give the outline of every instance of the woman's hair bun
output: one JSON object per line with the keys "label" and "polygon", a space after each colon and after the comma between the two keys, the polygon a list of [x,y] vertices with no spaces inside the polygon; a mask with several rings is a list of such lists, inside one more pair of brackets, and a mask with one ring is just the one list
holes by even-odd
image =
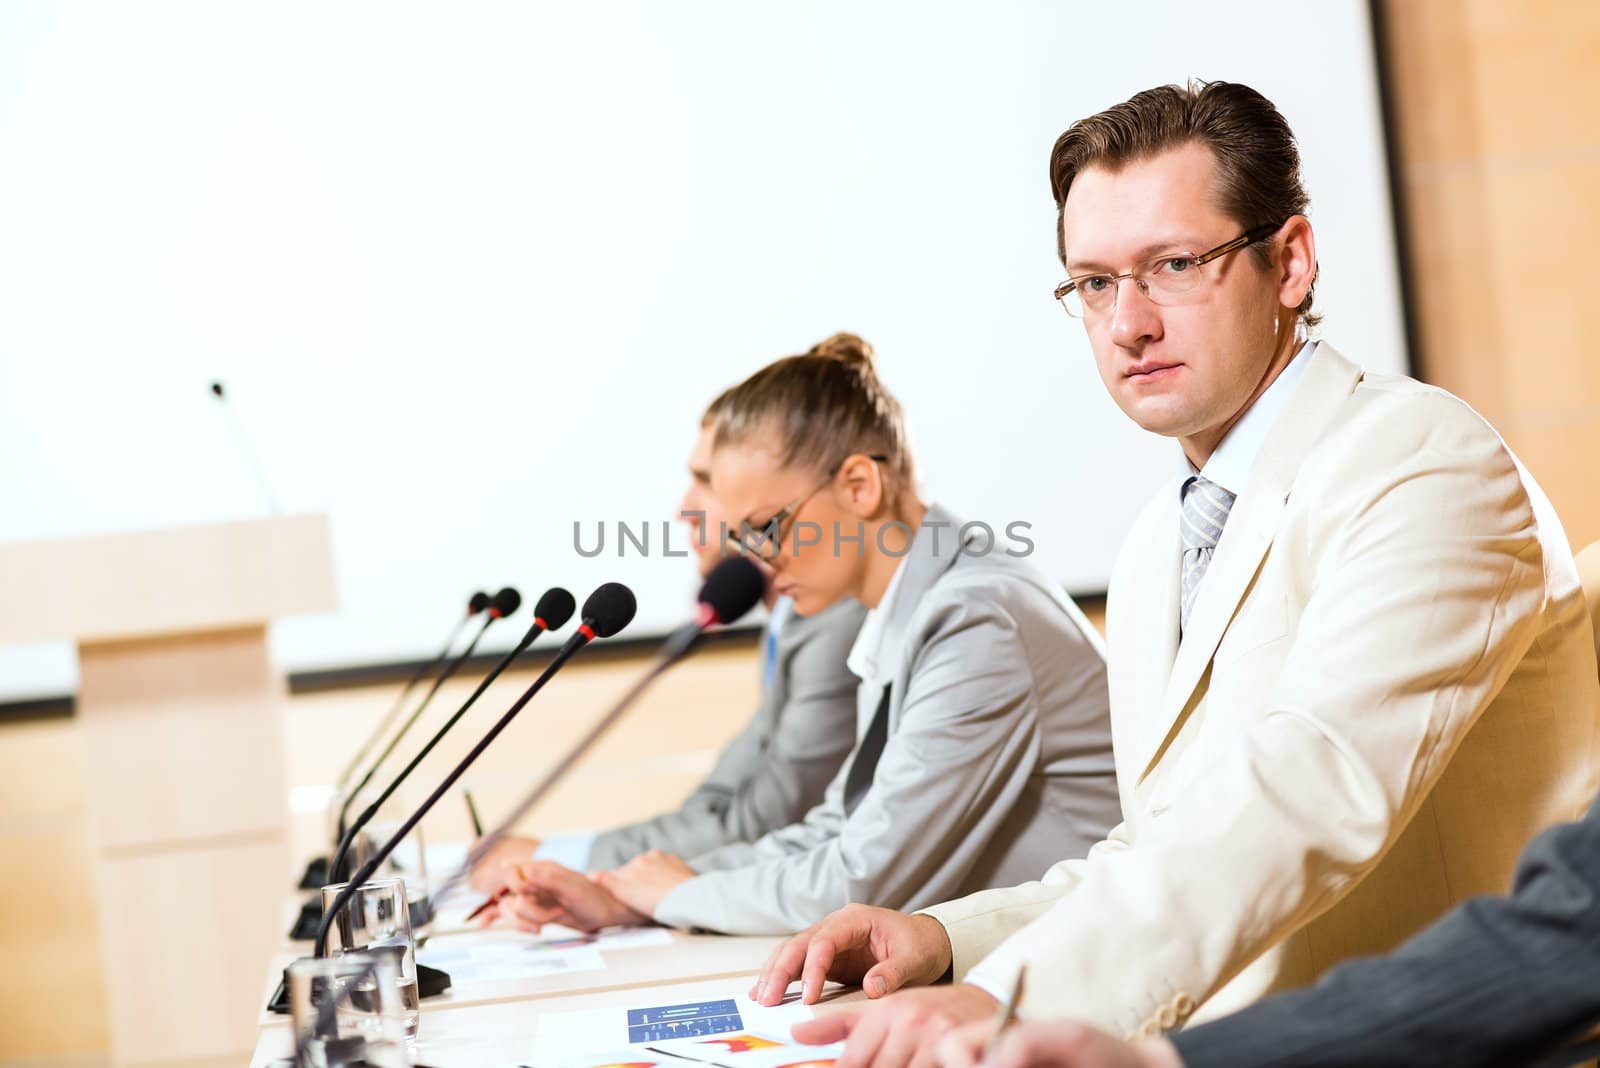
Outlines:
{"label": "woman's hair bun", "polygon": [[897,487],[912,487],[913,473],[901,407],[875,373],[873,348],[858,335],[840,332],[812,346],[808,351],[777,360],[758,370],[713,403],[714,450],[753,440],[766,449],[776,446],[783,467],[802,467],[817,474],[836,473],[842,461],[854,452],[875,456],[884,462]]}
{"label": "woman's hair bun", "polygon": [[805,355],[836,360],[847,365],[859,367],[868,372],[874,372],[874,351],[871,345],[860,337],[851,333],[839,332],[813,346]]}

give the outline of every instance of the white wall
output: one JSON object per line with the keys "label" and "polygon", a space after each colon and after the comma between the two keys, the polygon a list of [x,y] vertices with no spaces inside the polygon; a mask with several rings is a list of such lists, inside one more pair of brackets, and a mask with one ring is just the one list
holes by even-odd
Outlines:
{"label": "white wall", "polygon": [[[683,559],[579,559],[571,525],[670,516],[699,409],[722,386],[839,328],[859,331],[878,347],[883,375],[907,407],[927,491],[970,519],[1032,522],[1039,564],[1076,591],[1103,589],[1116,544],[1137,507],[1177,462],[1175,446],[1135,431],[1101,392],[1082,331],[1049,298],[1058,277],[1045,163],[1054,137],[1074,119],[1152,85],[1194,76],[1248,81],[1276,101],[1301,137],[1318,236],[1324,334],[1373,369],[1400,369],[1404,354],[1376,87],[1365,3],[1138,4],[830,2],[801,5],[613,0],[596,3],[7,3],[0,20],[0,539],[36,538],[260,514],[264,507],[206,386],[223,377],[286,508],[332,513],[342,610],[277,629],[279,657],[289,669],[394,660],[430,653],[473,586],[566,584],[578,594],[616,577],[640,592],[639,633],[678,621],[695,581]],[[0,697],[63,692],[74,686],[70,650],[40,646],[0,650]]]}

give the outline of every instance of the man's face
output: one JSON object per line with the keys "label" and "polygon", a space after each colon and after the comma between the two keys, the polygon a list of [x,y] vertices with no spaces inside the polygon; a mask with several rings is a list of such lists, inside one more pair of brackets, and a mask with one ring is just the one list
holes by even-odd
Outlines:
{"label": "man's face", "polygon": [[712,452],[713,430],[708,426],[701,428],[688,460],[690,482],[679,504],[680,517],[689,528],[691,539],[690,548],[697,558],[697,565],[702,576],[707,575],[723,556],[725,549],[723,534],[725,520],[723,512],[710,488],[710,469]]}
{"label": "man's face", "polygon": [[[1157,306],[1130,279],[1119,282],[1115,307],[1104,314],[1087,313],[1084,321],[1101,378],[1117,405],[1142,428],[1166,436],[1209,441],[1207,452],[1256,397],[1281,346],[1281,332],[1294,322],[1283,316],[1277,277],[1259,266],[1250,250],[1239,250],[1203,265],[1201,289],[1181,306]],[[1161,257],[1201,254],[1240,235],[1244,227],[1221,211],[1214,199],[1215,161],[1208,147],[1190,143],[1115,171],[1099,167],[1086,168],[1073,180],[1063,214],[1063,240],[1069,278],[1101,271],[1117,275]]]}

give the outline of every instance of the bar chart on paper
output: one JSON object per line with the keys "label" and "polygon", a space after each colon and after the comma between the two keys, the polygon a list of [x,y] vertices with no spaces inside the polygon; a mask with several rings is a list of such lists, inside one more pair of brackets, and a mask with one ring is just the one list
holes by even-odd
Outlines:
{"label": "bar chart on paper", "polygon": [[810,1007],[794,1002],[767,1008],[714,984],[701,996],[698,991],[642,991],[632,1005],[541,1014],[529,1062],[539,1068],[596,1068],[619,1065],[670,1065],[676,1068],[717,1065],[727,1068],[826,1068],[814,1063],[831,1055],[826,1047],[797,1047],[788,1039],[793,1025],[812,1016]]}
{"label": "bar chart on paper", "polygon": [[706,1002],[632,1009],[628,1010],[629,1043],[650,1042],[722,1034],[743,1029],[744,1024],[733,999]]}

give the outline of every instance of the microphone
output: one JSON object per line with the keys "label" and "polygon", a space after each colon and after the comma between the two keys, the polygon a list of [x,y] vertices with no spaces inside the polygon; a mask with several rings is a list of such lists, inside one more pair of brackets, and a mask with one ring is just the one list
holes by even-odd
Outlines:
{"label": "microphone", "polygon": [[432,670],[447,657],[461,631],[471,619],[485,611],[493,601],[490,595],[481,590],[471,594],[466,614],[457,621],[446,642],[434,658],[421,664],[404,684],[393,705],[363,743],[341,772],[335,783],[340,793],[380,738],[385,735],[398,716],[411,690]]}
{"label": "microphone", "polygon": [[325,957],[328,932],[332,923],[360,886],[369,880],[380,866],[439,800],[445,795],[548,681],[571,657],[596,638],[610,637],[631,623],[636,611],[636,599],[630,588],[618,583],[607,583],[596,589],[584,603],[580,625],[540,675],[396,831],[351,878],[323,915],[315,941],[315,957]]}
{"label": "microphone", "polygon": [[766,577],[758,567],[744,557],[731,557],[716,565],[708,575],[697,597],[696,618],[668,635],[659,656],[670,663],[686,655],[712,626],[731,623],[749,612],[764,596],[766,589]]}
{"label": "microphone", "polygon": [[[620,584],[608,582],[594,591],[583,606],[580,625],[541,674],[422,804],[354,875],[328,911],[318,918],[312,935],[315,939],[315,956],[324,956],[331,917],[339,914],[357,888],[369,880],[377,869],[437,802],[460,778],[477,758],[565,662],[596,637],[610,637],[628,625],[636,612],[636,602],[632,591]],[[418,965],[418,997],[427,997],[441,993],[450,986],[449,976],[441,971]],[[267,1006],[270,1012],[282,1014],[289,1012],[286,968],[285,975]]]}
{"label": "microphone", "polygon": [[[388,731],[403,708],[408,697],[417,684],[446,658],[467,623],[488,608],[492,600],[486,592],[478,591],[471,595],[466,614],[458,619],[438,654],[433,658],[420,664],[401,689],[393,705],[367,737],[336,779],[333,797],[330,807],[341,799],[354,773],[377,743]],[[299,890],[314,890],[328,883],[328,856],[323,855],[309,861],[299,884]]]}
{"label": "microphone", "polygon": [[330,882],[342,881],[345,874],[345,861],[358,833],[374,819],[382,807],[506,668],[531,645],[541,633],[559,629],[570,619],[576,608],[574,596],[564,588],[554,586],[543,595],[535,606],[533,623],[521,639],[490,671],[467,699],[377,797],[351,824],[336,847],[330,866]]}
{"label": "microphone", "polygon": [[708,576],[698,596],[696,618],[670,634],[648,670],[566,754],[494,829],[479,838],[462,864],[434,892],[435,899],[442,899],[464,880],[472,869],[564,778],[600,737],[606,733],[661,674],[692,651],[706,632],[714,626],[732,623],[746,614],[762,599],[767,581],[758,566],[739,555],[720,561]]}
{"label": "microphone", "polygon": [[[367,809],[342,833],[331,856],[311,862],[302,880],[301,889],[313,889],[342,880],[345,862],[358,834],[377,815],[381,808],[417,766],[514,659],[527,649],[541,632],[558,629],[569,620],[576,606],[572,595],[564,589],[556,587],[547,591],[536,605],[534,622],[518,644],[498,662],[454,715],[443,725],[422,750]],[[304,903],[288,934],[291,940],[305,940],[314,936],[322,912],[319,896]],[[469,603],[469,617],[480,596],[486,605],[492,606],[494,600],[485,594],[478,594]],[[321,880],[308,887],[304,881],[319,876]],[[504,598],[502,606],[511,605],[511,598]],[[346,813],[341,810],[341,825]],[[359,789],[349,796],[359,795]]]}
{"label": "microphone", "polygon": [[504,587],[491,597],[484,611],[485,621],[466,647],[446,668],[435,681],[422,700],[368,768],[362,779],[342,796],[335,832],[341,840],[346,832],[350,807],[421,716],[440,689],[473,653],[485,633],[496,620],[508,617],[516,612],[521,603],[521,595],[514,587]]}
{"label": "microphone", "polygon": [[212,380],[210,390],[222,408],[238,453],[256,482],[266,503],[269,514],[278,515],[282,512],[270,483],[244,429],[226,395],[224,385],[221,380]]}

